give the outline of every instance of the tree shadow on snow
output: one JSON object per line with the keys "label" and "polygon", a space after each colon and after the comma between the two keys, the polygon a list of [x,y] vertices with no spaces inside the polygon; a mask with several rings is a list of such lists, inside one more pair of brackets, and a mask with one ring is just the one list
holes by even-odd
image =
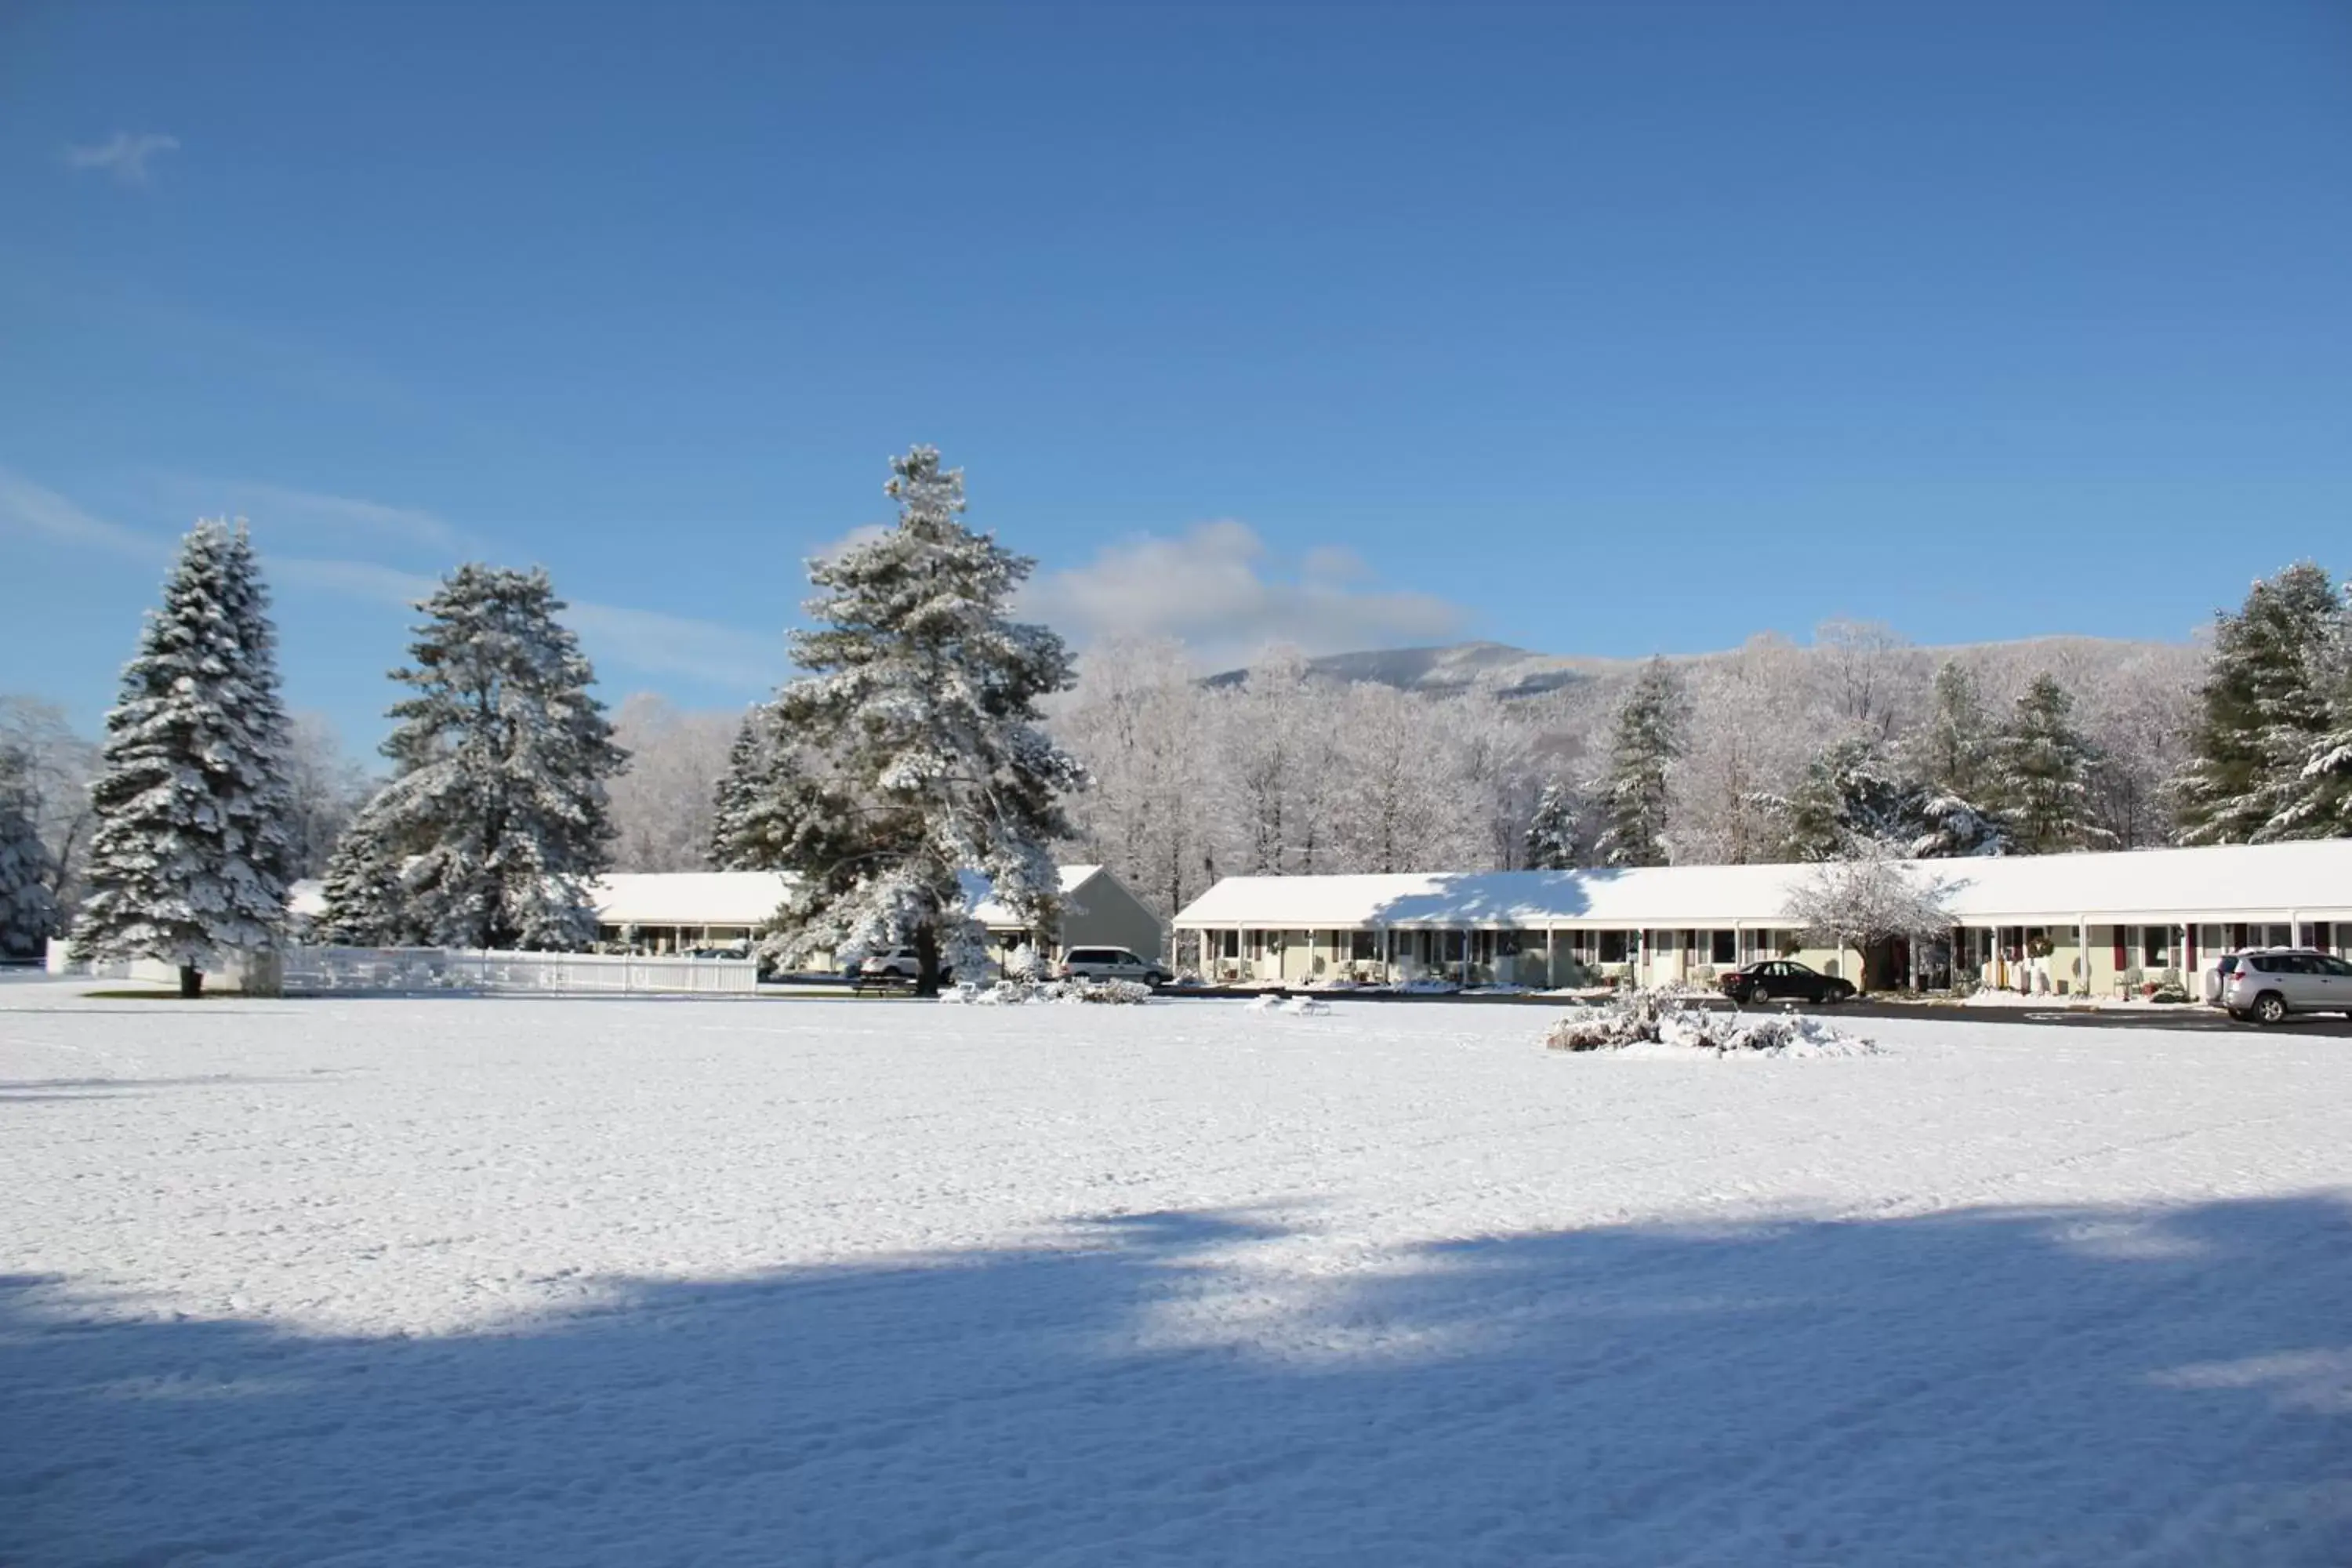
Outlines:
{"label": "tree shadow on snow", "polygon": [[1101,1218],[1060,1249],[977,1251],[710,1281],[622,1280],[595,1310],[495,1331],[414,1338],[310,1337],[245,1321],[108,1321],[114,1305],[23,1275],[0,1283],[0,1562],[85,1562],[887,1563],[2305,1563],[2352,1562],[2352,1210],[2316,1196],[2158,1210],[1977,1210],[1912,1218],[1696,1229],[1632,1226],[1372,1251],[1318,1243],[1297,1214],[1171,1213]]}

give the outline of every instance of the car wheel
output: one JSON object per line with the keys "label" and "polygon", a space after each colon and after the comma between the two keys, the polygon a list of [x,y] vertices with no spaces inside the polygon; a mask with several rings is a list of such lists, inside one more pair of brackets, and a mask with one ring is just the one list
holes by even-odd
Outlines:
{"label": "car wheel", "polygon": [[1769,986],[1761,984],[1751,985],[1747,994],[1746,1001],[1751,1004],[1761,1005],[1772,1001],[1772,994]]}
{"label": "car wheel", "polygon": [[2255,1021],[2265,1026],[2276,1025],[2284,1021],[2287,1016],[2287,1008],[2283,997],[2273,992],[2257,998],[2252,1010]]}

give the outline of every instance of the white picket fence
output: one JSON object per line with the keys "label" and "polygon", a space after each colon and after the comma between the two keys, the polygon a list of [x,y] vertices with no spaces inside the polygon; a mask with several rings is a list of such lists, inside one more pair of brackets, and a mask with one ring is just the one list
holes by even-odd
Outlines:
{"label": "white picket fence", "polygon": [[283,984],[288,992],[392,993],[444,991],[506,993],[750,994],[757,990],[757,965],[752,960],[404,948],[377,949],[328,946],[292,946],[284,951]]}

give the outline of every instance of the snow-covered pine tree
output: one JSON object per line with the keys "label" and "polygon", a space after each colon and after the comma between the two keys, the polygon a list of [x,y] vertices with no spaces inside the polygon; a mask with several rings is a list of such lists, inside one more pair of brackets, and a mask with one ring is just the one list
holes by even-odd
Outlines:
{"label": "snow-covered pine tree", "polygon": [[[2313,744],[2306,760],[2284,793],[2284,802],[2264,826],[2261,837],[2269,841],[2352,836],[2352,608],[2347,608],[2344,626],[2326,658],[2329,667],[2326,730]],[[2343,589],[2347,601],[2352,601],[2352,583]]]}
{"label": "snow-covered pine tree", "polygon": [[[465,948],[581,949],[594,940],[594,917],[584,885],[608,868],[611,838],[605,782],[627,765],[601,704],[591,693],[593,669],[557,616],[563,608],[543,570],[516,571],[469,563],[456,570],[420,608],[429,619],[415,629],[411,666],[392,673],[412,693],[388,710],[399,725],[381,748],[395,763],[396,775],[362,812],[328,887],[327,928],[346,936]],[[397,887],[398,916],[383,913]]]}
{"label": "snow-covered pine tree", "polygon": [[2002,737],[1997,761],[1996,795],[2001,817],[2010,825],[2014,849],[2022,854],[2045,854],[2103,847],[2114,836],[2093,820],[2088,780],[2096,754],[2072,720],[2073,699],[2052,675],[2038,675],[2017,702],[2011,726]]}
{"label": "snow-covered pine tree", "polygon": [[1930,714],[1906,748],[1906,761],[1918,788],[1917,824],[1907,851],[1912,858],[1933,858],[2002,854],[2010,847],[2007,830],[1989,805],[1995,766],[1996,736],[1973,673],[1957,662],[1948,661],[1938,668],[1932,687]]}
{"label": "snow-covered pine tree", "polygon": [[770,947],[790,962],[826,949],[840,956],[905,943],[919,954],[919,994],[937,994],[942,956],[952,962],[977,944],[958,872],[977,871],[1032,930],[1055,930],[1059,879],[1048,846],[1070,833],[1059,797],[1085,784],[1084,772],[1041,731],[1038,700],[1073,683],[1072,658],[1050,629],[1009,621],[1005,608],[1034,564],[964,525],[961,471],[941,468],[937,449],[919,446],[890,462],[900,518],[890,530],[810,563],[814,629],[791,635],[795,662],[810,674],[786,683],[774,700],[779,721],[798,743],[770,785],[790,824],[775,868],[798,873]]}
{"label": "snow-covered pine tree", "polygon": [[1525,837],[1525,858],[1530,869],[1562,870],[1575,868],[1579,863],[1582,832],[1581,816],[1575,793],[1567,784],[1556,781],[1544,786]]}
{"label": "snow-covered pine tree", "polygon": [[1789,796],[1773,802],[1785,830],[1784,856],[1790,860],[1812,862],[1851,858],[1867,848],[1906,849],[1920,830],[1920,795],[1916,785],[1902,778],[1874,734],[1858,731],[1819,751],[1809,763],[1803,778]]}
{"label": "snow-covered pine tree", "polygon": [[2217,616],[2212,652],[2189,740],[2190,760],[2172,784],[2179,839],[2185,844],[2255,842],[2277,835],[2272,826],[2297,798],[2305,769],[2329,731],[2326,669],[2330,649],[2346,637],[2347,607],[2326,572],[2305,561],[2254,584],[2240,612]]}
{"label": "snow-covered pine tree", "polygon": [[1669,820],[1671,769],[1684,752],[1685,692],[1679,677],[1661,658],[1653,659],[1638,678],[1617,715],[1607,773],[1601,785],[1602,826],[1595,848],[1601,864],[1613,867],[1658,866],[1667,862],[1664,837]]}
{"label": "snow-covered pine tree", "polygon": [[768,787],[774,774],[773,713],[769,704],[756,704],[742,719],[729,752],[727,765],[714,791],[709,861],[714,868],[724,870],[762,869],[767,858],[751,831],[755,813],[772,792]]}
{"label": "snow-covered pine tree", "polygon": [[30,757],[18,749],[0,743],[0,957],[38,956],[57,927],[58,905],[50,886],[56,865],[37,832]]}
{"label": "snow-covered pine tree", "polygon": [[389,947],[428,944],[408,899],[401,873],[409,855],[396,845],[390,824],[376,805],[387,795],[382,792],[363,806],[339,836],[323,873],[324,912],[318,922],[317,940],[341,945]]}
{"label": "snow-covered pine tree", "polygon": [[281,701],[268,598],[245,528],[203,521],[188,534],[164,586],[162,607],[147,617],[138,652],[124,668],[118,704],[108,716],[101,772],[91,790],[99,822],[90,850],[88,894],[78,914],[72,941],[86,955],[99,959],[152,958],[176,964],[183,995],[199,994],[204,973],[230,953],[271,949],[285,925],[291,801],[286,773],[289,724]]}

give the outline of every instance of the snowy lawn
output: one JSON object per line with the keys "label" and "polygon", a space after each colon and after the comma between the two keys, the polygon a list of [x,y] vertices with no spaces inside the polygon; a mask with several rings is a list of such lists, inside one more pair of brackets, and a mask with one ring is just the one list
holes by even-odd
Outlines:
{"label": "snowy lawn", "polygon": [[0,991],[0,1563],[2311,1563],[2352,1562],[2352,1042],[2324,1037],[2049,1029],[1929,1017],[1864,1024],[1893,1054],[1847,1060],[1637,1060],[1545,1052],[1543,1009],[1347,1002],[1321,1016],[1252,1014],[1240,1002],[1000,1009],[828,1001],[100,1002],[48,982]]}

